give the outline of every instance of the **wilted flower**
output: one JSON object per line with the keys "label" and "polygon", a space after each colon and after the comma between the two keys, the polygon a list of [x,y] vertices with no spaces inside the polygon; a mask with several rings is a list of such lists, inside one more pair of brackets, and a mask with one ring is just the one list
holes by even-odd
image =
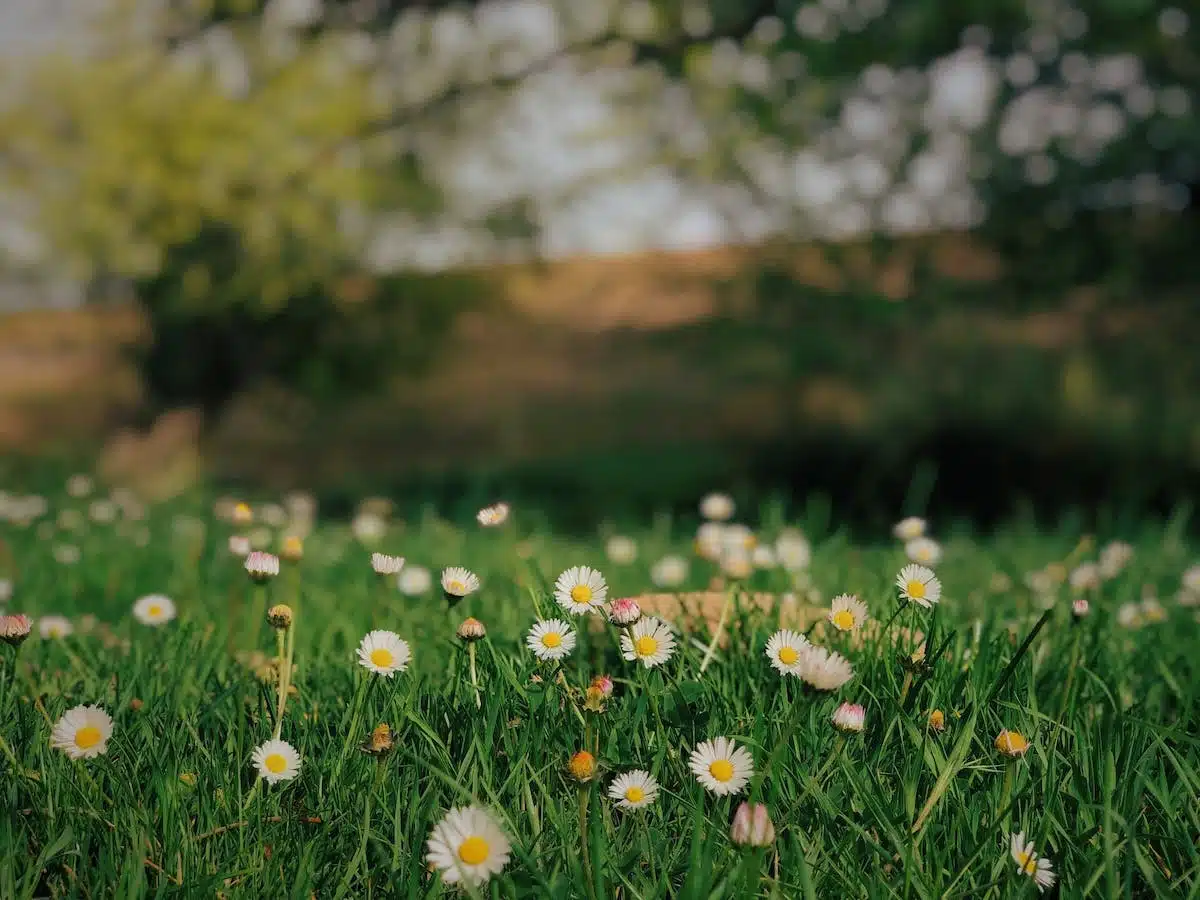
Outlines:
{"label": "wilted flower", "polygon": [[404,558],[376,552],[371,555],[371,563],[373,571],[378,575],[383,576],[389,576],[398,574],[404,566]]}
{"label": "wilted flower", "polygon": [[279,574],[280,568],[279,558],[274,555],[264,551],[253,551],[247,557],[243,566],[254,582],[264,583]]}
{"label": "wilted flower", "polygon": [[593,755],[585,750],[580,750],[572,756],[568,762],[567,769],[572,778],[580,782],[587,782],[593,777],[596,771],[596,761]]}
{"label": "wilted flower", "polygon": [[394,748],[394,741],[390,727],[387,723],[381,723],[375,727],[362,746],[363,751],[376,756],[384,756]]}
{"label": "wilted flower", "polygon": [[611,697],[614,689],[614,683],[612,677],[605,675],[598,675],[593,678],[590,686],[598,690],[604,698]]}
{"label": "wilted flower", "polygon": [[939,732],[943,731],[945,727],[945,720],[943,711],[939,709],[935,709],[929,713],[928,722],[929,729]]}
{"label": "wilted flower", "polygon": [[636,600],[629,598],[622,598],[612,601],[609,605],[608,610],[610,621],[619,626],[628,626],[637,622],[642,616],[640,607]]}
{"label": "wilted flower", "polygon": [[831,720],[834,726],[843,731],[854,732],[862,732],[865,722],[865,710],[862,705],[851,703],[842,703],[834,712]]}
{"label": "wilted flower", "polygon": [[618,565],[628,565],[636,560],[638,552],[637,542],[626,536],[617,535],[610,538],[606,544],[606,555],[611,562]]}
{"label": "wilted flower", "polygon": [[477,515],[477,520],[483,527],[495,527],[504,524],[508,519],[510,512],[510,506],[506,503],[501,502],[481,509]]}
{"label": "wilted flower", "polygon": [[459,639],[468,643],[482,639],[486,634],[486,629],[482,622],[472,617],[467,617],[459,626],[456,633]]}
{"label": "wilted flower", "polygon": [[1004,729],[998,735],[995,741],[995,748],[1005,755],[1012,757],[1021,757],[1029,750],[1029,742],[1021,733]]}
{"label": "wilted flower", "polygon": [[278,604],[269,608],[266,615],[269,625],[276,629],[282,630],[291,627],[293,620],[293,612],[290,606],[283,604]]}
{"label": "wilted flower", "polygon": [[736,810],[730,833],[731,841],[738,846],[767,847],[774,842],[775,830],[765,804],[742,802]]}

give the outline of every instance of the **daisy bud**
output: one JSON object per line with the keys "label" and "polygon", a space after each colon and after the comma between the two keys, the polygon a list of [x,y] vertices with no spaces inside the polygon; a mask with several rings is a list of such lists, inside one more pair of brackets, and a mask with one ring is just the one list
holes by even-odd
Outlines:
{"label": "daisy bud", "polygon": [[281,630],[291,627],[293,620],[293,612],[289,605],[283,604],[278,604],[268,609],[267,614],[267,621],[274,628]]}
{"label": "daisy bud", "polygon": [[928,721],[928,727],[935,731],[940,732],[945,729],[945,720],[943,711],[939,709],[935,709],[929,714]]}
{"label": "daisy bud", "polygon": [[580,782],[587,782],[593,777],[596,771],[596,761],[594,756],[586,750],[581,750],[570,758],[567,768],[571,777]]}
{"label": "daisy bud", "polygon": [[244,502],[238,502],[232,510],[231,519],[233,524],[239,527],[243,527],[253,522],[253,512],[250,506]]}
{"label": "daisy bud", "polygon": [[591,683],[591,687],[598,689],[602,695],[606,699],[612,695],[614,687],[614,683],[611,677],[604,675],[599,675],[594,678]]}
{"label": "daisy bud", "polygon": [[179,778],[180,782],[190,787],[194,787],[197,782],[197,777],[196,773],[187,772],[180,774]]}
{"label": "daisy bud", "polygon": [[502,525],[509,518],[510,508],[508,504],[502,502],[487,507],[480,510],[477,515],[477,520],[483,527],[496,527]]}
{"label": "daisy bud", "polygon": [[394,741],[390,727],[387,723],[380,723],[372,732],[362,747],[363,751],[376,756],[384,756],[394,748]]}
{"label": "daisy bud", "polygon": [[130,709],[135,712],[140,711],[144,705],[144,701],[137,697],[130,699],[129,705]]}
{"label": "daisy bud", "polygon": [[269,553],[262,551],[254,551],[247,556],[244,567],[254,582],[264,583],[279,574],[280,568],[279,558]]}
{"label": "daisy bud", "polygon": [[1072,605],[1072,611],[1076,620],[1080,619],[1088,615],[1090,608],[1089,601],[1082,597],[1075,600]]}
{"label": "daisy bud", "polygon": [[241,535],[232,535],[229,539],[228,546],[231,553],[235,556],[243,558],[247,556],[251,551],[251,545],[248,537]]}
{"label": "daisy bud", "polygon": [[766,806],[762,804],[751,804],[743,801],[736,811],[730,833],[730,837],[733,843],[740,846],[766,847],[774,843],[775,831]]}
{"label": "daisy bud", "polygon": [[14,647],[18,646],[27,639],[31,631],[32,623],[28,616],[22,614],[0,615],[0,639]]}
{"label": "daisy bud", "polygon": [[864,730],[865,712],[863,705],[849,703],[842,703],[834,712],[831,720],[834,726],[843,731],[850,732],[860,732]]}
{"label": "daisy bud", "polygon": [[615,599],[609,606],[609,619],[615,624],[621,626],[628,626],[637,622],[641,617],[641,610],[639,604],[632,598]]}
{"label": "daisy bud", "polygon": [[1000,732],[995,741],[995,748],[1006,756],[1015,757],[1023,756],[1029,748],[1029,743],[1025,737],[1018,732],[1005,729]]}
{"label": "daisy bud", "polygon": [[384,576],[397,575],[403,567],[405,561],[403,557],[393,556],[377,552],[372,554],[371,561],[372,568],[377,575]]}
{"label": "daisy bud", "polygon": [[482,639],[486,634],[486,629],[482,622],[472,617],[467,617],[460,625],[457,630],[457,635],[460,640],[469,643]]}
{"label": "daisy bud", "polygon": [[303,557],[304,553],[304,548],[302,539],[297,535],[287,535],[282,542],[279,555],[282,560],[292,563],[300,561]]}

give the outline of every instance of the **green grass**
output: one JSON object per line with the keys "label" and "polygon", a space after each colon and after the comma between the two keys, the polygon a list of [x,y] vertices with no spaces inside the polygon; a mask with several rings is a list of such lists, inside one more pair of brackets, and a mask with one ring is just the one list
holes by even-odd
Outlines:
{"label": "green grass", "polygon": [[[16,588],[10,612],[92,614],[105,624],[58,641],[32,638],[17,651],[0,644],[0,734],[3,738],[0,897],[425,897],[447,891],[424,867],[424,841],[447,807],[474,802],[491,808],[515,844],[511,863],[480,897],[1029,897],[1037,893],[1008,857],[1008,831],[1023,830],[1053,861],[1062,897],[1195,896],[1200,892],[1197,619],[1173,600],[1181,572],[1200,552],[1185,542],[1182,519],[1119,535],[1137,548],[1129,567],[1093,596],[1091,616],[1073,623],[1067,587],[1046,613],[1022,585],[1024,572],[1080,555],[1078,533],[1017,527],[983,538],[945,534],[944,601],[933,614],[906,608],[894,623],[929,631],[932,666],[907,688],[896,646],[880,639],[850,650],[856,677],[834,695],[813,695],[775,674],[762,650],[776,623],[763,616],[738,616],[730,643],[701,676],[702,632],[661,669],[641,672],[619,658],[612,631],[587,632],[563,668],[570,695],[522,644],[529,624],[555,607],[547,589],[567,565],[592,564],[605,571],[615,597],[649,590],[649,564],[665,550],[689,548],[694,526],[663,521],[627,531],[640,541],[640,560],[626,567],[606,562],[601,539],[570,542],[548,533],[523,509],[499,531],[425,515],[384,537],[380,547],[431,568],[460,563],[480,573],[485,587],[451,612],[436,593],[409,599],[371,573],[367,553],[341,525],[321,525],[306,543],[306,557],[260,593],[225,549],[230,526],[206,518],[203,535],[177,529],[173,508],[153,508],[146,522],[149,543],[136,545],[137,525],[90,525],[72,534],[2,526]],[[748,853],[730,844],[729,824],[739,800],[705,795],[686,767],[693,745],[723,734],[751,749],[758,768],[775,761],[752,790],[769,807],[777,835],[771,850]],[[287,784],[256,786],[249,754],[274,730],[274,690],[238,661],[246,650],[275,651],[262,611],[270,601],[295,607],[296,675],[281,734],[304,755],[301,775]],[[820,521],[809,521],[812,584],[824,602],[841,591],[856,593],[883,622],[898,608],[892,580],[904,557],[894,545],[858,546]],[[100,703],[114,715],[115,730],[104,757],[75,762],[49,746],[50,723],[79,703]],[[414,665],[390,681],[370,676],[354,662],[358,640],[370,628],[394,629],[413,646]],[[616,811],[603,792],[612,773],[648,768],[663,786],[657,803],[643,816]],[[477,708],[455,627],[469,613],[485,621],[489,636],[477,646],[483,705]],[[129,613],[134,599],[152,591],[174,596],[181,617],[159,630],[139,625]],[[1139,600],[1146,584],[1161,595],[1168,620],[1131,630],[1117,623],[1119,605]],[[599,672],[616,678],[616,693],[603,715],[580,711],[577,693]],[[564,772],[569,756],[584,746],[597,750],[602,776],[581,790]],[[841,699],[866,705],[866,731],[844,739],[828,722]],[[1033,741],[1027,756],[1008,764],[992,746],[1001,728],[1017,729]],[[379,761],[358,747],[380,721],[396,731],[396,750]],[[70,541],[83,550],[76,566],[55,563],[51,546]],[[752,586],[783,591],[789,578],[775,569],[755,574]],[[714,572],[694,559],[689,585],[705,585]],[[943,734],[925,727],[933,708],[946,711]],[[761,516],[769,538],[783,522],[772,507]],[[1009,575],[1013,588],[992,590],[994,574]]]}

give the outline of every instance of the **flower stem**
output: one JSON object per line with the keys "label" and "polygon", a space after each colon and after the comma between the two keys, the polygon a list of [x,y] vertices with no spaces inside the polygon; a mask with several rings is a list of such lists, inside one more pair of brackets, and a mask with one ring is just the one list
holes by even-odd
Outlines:
{"label": "flower stem", "polygon": [[468,650],[471,682],[475,697],[477,708],[481,708],[481,697],[478,685],[476,665],[476,655],[475,642],[471,641],[468,645]]}
{"label": "flower stem", "polygon": [[713,658],[717,645],[723,633],[726,622],[731,609],[737,586],[735,582],[727,591],[726,596],[718,622],[704,656],[699,671],[703,674]]}

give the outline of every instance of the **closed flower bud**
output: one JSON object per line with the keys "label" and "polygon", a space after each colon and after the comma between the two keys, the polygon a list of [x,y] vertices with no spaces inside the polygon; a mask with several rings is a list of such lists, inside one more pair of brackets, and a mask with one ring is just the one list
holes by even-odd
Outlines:
{"label": "closed flower bud", "polygon": [[457,630],[457,635],[460,640],[468,643],[482,639],[486,634],[486,629],[482,622],[472,617],[467,617],[460,625]]}
{"label": "closed flower bud", "polygon": [[289,605],[283,604],[278,604],[269,608],[267,612],[267,621],[274,628],[282,630],[291,627],[293,620],[293,612]]}
{"label": "closed flower bud", "polygon": [[1018,732],[1005,729],[1000,732],[995,741],[995,748],[1006,756],[1015,757],[1023,756],[1029,748],[1029,743],[1025,737]]}
{"label": "closed flower bud", "polygon": [[585,692],[584,709],[590,712],[600,713],[604,711],[606,698],[601,689],[593,685],[588,687]]}
{"label": "closed flower bud", "polygon": [[390,752],[394,746],[394,741],[390,727],[387,723],[380,723],[372,732],[362,747],[365,752],[377,756],[381,756]]}
{"label": "closed flower bud", "polygon": [[943,711],[939,709],[935,709],[929,714],[928,721],[929,728],[935,731],[940,732],[945,729],[945,720]]}
{"label": "closed flower bud", "polygon": [[245,569],[252,579],[259,583],[263,583],[278,575],[280,570],[280,562],[278,557],[263,551],[254,551],[246,558]]}
{"label": "closed flower bud", "polygon": [[627,626],[635,624],[641,617],[642,613],[639,604],[631,598],[613,600],[609,608],[609,618],[615,624],[621,626]]}
{"label": "closed flower bud", "polygon": [[859,732],[863,731],[865,720],[865,711],[862,705],[850,703],[842,703],[835,711],[832,716],[832,724],[840,730],[850,732]]}
{"label": "closed flower bud", "polygon": [[775,830],[766,806],[762,804],[750,804],[743,801],[736,811],[730,833],[730,837],[733,843],[740,846],[767,847],[773,843],[775,836]]}
{"label": "closed flower bud", "polygon": [[606,675],[598,675],[591,681],[591,686],[599,690],[604,698],[610,697],[613,693],[614,685],[612,678]]}
{"label": "closed flower bud", "polygon": [[580,782],[587,782],[593,777],[596,771],[596,761],[594,756],[586,750],[581,750],[570,758],[567,768],[571,777]]}
{"label": "closed flower bud", "polygon": [[0,639],[13,646],[18,646],[27,639],[30,634],[32,623],[28,616],[22,614],[0,615]]}
{"label": "closed flower bud", "polygon": [[1088,615],[1090,611],[1089,601],[1082,597],[1075,600],[1072,605],[1072,611],[1075,618],[1080,619]]}

